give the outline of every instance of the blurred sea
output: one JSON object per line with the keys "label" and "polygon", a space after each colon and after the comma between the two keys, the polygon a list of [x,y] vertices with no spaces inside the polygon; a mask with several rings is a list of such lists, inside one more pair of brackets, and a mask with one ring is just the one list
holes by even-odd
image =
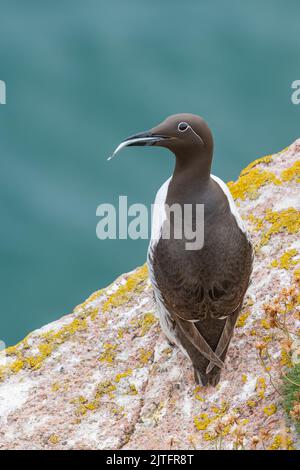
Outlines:
{"label": "blurred sea", "polygon": [[0,204],[1,214],[0,275],[1,297],[0,339],[11,345],[32,330],[69,312],[93,291],[109,283],[118,275],[144,262],[147,246],[146,240],[99,241],[96,237],[96,207],[103,202],[117,203],[119,195],[128,195],[130,204],[136,202],[151,203],[158,188],[173,170],[173,157],[164,150],[137,147],[125,150],[108,164],[106,158],[120,141],[128,135],[148,129],[173,112],[192,112],[204,116],[212,128],[215,138],[214,173],[226,180],[235,179],[246,164],[256,158],[282,149],[300,136],[299,120],[300,107],[291,104],[291,82],[300,78],[299,29],[300,3],[295,0],[285,1],[193,0],[186,2],[175,0],[158,1],[124,0],[25,1],[5,0],[1,2],[0,55],[0,78],[7,84],[7,105],[0,105]]}

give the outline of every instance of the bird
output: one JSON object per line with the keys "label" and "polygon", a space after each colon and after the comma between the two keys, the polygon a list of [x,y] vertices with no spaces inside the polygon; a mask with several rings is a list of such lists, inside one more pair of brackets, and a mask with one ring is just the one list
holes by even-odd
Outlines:
{"label": "bird", "polygon": [[[151,237],[147,255],[147,264],[161,327],[170,344],[177,346],[192,363],[196,384],[215,387],[219,383],[226,356],[251,278],[253,263],[253,247],[248,233],[227,185],[218,177],[211,173],[214,143],[212,133],[206,121],[198,115],[186,113],[172,115],[150,130],[128,137],[116,149],[110,158],[114,157],[123,148],[129,146],[159,146],[169,150],[175,155],[175,164],[172,176],[161,186],[156,195],[154,206]],[[187,249],[187,238],[175,236],[174,214],[166,209],[174,205],[183,209],[188,205],[192,207],[192,225],[197,231],[195,210],[196,206],[204,207],[203,224],[204,231],[203,244],[195,249]],[[170,236],[163,236],[165,232]]]}

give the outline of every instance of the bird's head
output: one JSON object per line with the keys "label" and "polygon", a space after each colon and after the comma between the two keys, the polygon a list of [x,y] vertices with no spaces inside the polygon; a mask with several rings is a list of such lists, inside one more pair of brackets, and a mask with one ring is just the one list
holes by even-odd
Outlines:
{"label": "bird's head", "polygon": [[211,161],[213,149],[213,138],[210,130],[203,118],[193,114],[184,113],[170,116],[158,125],[147,131],[129,137],[122,141],[109,159],[113,158],[122,148],[130,146],[159,146],[164,147],[172,151],[179,159],[189,159],[189,157],[198,158],[205,157]]}

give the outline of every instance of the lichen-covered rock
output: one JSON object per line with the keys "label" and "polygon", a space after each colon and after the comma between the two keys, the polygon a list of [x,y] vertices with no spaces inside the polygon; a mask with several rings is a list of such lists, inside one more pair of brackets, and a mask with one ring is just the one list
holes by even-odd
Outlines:
{"label": "lichen-covered rock", "polygon": [[208,449],[212,448],[247,449],[290,449],[299,447],[295,425],[296,414],[286,415],[283,405],[282,379],[299,359],[299,315],[300,245],[299,238],[300,220],[299,173],[300,139],[288,148],[278,154],[255,161],[242,172],[239,181],[228,183],[252,236],[256,253],[252,282],[231,345],[219,386],[215,389],[195,387],[192,365],[176,347],[170,347],[159,327],[146,268],[142,267],[117,279],[112,285],[93,294],[71,314],[32,333],[19,344],[0,353],[0,449]]}

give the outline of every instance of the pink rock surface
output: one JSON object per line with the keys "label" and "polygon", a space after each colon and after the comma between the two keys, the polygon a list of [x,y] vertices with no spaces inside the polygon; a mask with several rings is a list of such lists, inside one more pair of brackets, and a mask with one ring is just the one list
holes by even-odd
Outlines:
{"label": "pink rock surface", "polygon": [[[272,233],[265,244],[261,244],[262,237],[272,224],[265,219],[267,210],[281,213],[287,209],[300,210],[299,188],[294,174],[286,179],[283,172],[299,161],[300,144],[299,140],[284,151],[258,163],[254,168],[262,172],[270,172],[277,177],[277,184],[270,178],[263,182],[249,169],[245,182],[247,188],[244,200],[237,198],[240,212],[257,247],[252,282],[248,292],[239,327],[236,328],[220,383],[217,388],[203,388],[195,386],[191,364],[176,347],[170,347],[159,327],[151,289],[145,267],[121,276],[110,286],[94,294],[71,314],[32,333],[15,347],[0,353],[0,449],[170,449],[299,448],[294,427],[284,412],[280,393],[284,368],[281,331],[265,328],[264,304],[273,302],[282,289],[294,285],[295,271],[299,258],[300,244],[294,221],[289,229],[282,224],[278,233]],[[294,250],[293,263],[286,268],[270,264],[290,250]],[[259,341],[267,344],[270,357],[265,359],[267,368],[262,363],[256,345]],[[299,321],[291,309],[287,319],[289,329],[299,329]],[[259,228],[253,216],[264,221]],[[300,345],[296,341],[291,350]]]}

